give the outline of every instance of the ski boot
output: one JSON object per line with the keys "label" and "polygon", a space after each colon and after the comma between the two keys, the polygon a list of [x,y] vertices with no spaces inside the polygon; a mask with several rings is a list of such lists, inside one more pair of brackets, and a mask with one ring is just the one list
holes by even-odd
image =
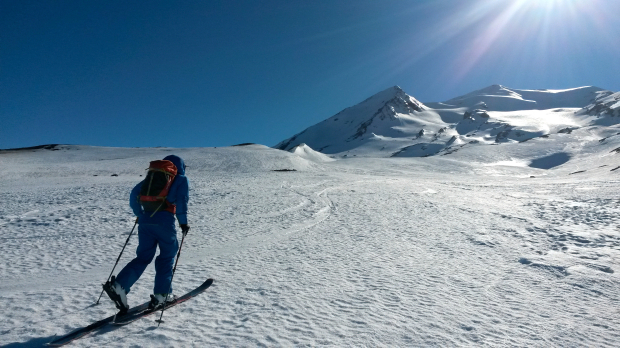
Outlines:
{"label": "ski boot", "polygon": [[151,299],[148,309],[151,310],[155,310],[160,309],[165,305],[163,304],[168,304],[174,302],[178,298],[174,295],[164,294],[152,294],[150,295]]}
{"label": "ski boot", "polygon": [[111,280],[103,284],[103,289],[119,310],[119,315],[123,315],[127,312],[129,308],[127,300],[127,294],[125,290],[121,285],[116,282],[115,276],[112,276]]}

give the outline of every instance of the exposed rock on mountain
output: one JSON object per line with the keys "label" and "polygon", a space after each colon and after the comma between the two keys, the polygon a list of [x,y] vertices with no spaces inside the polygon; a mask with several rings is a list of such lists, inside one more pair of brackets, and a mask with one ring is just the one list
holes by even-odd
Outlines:
{"label": "exposed rock on mountain", "polygon": [[607,118],[620,117],[620,92],[614,93],[610,91],[601,91],[597,93],[597,97],[588,105],[577,113],[581,115],[593,115],[598,116],[603,119],[597,120],[596,124],[614,124],[619,122],[616,120],[611,120]]}

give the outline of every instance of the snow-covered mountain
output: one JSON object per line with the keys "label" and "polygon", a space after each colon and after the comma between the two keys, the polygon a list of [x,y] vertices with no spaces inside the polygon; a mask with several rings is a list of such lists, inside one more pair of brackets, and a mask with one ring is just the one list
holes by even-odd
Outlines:
{"label": "snow-covered mountain", "polygon": [[[352,107],[346,109],[326,120],[305,130],[301,133],[274,146],[283,150],[289,150],[303,143],[320,152],[327,153],[338,153],[348,150],[362,142],[366,142],[370,134],[378,134],[385,137],[398,138],[404,136],[413,128],[420,125],[423,120],[405,116],[424,114],[427,108],[421,103],[398,87],[392,87],[381,92]],[[440,119],[432,119],[434,115],[430,115],[429,121],[444,124]]]}
{"label": "snow-covered mountain", "polygon": [[[597,126],[611,126],[620,123],[618,107],[618,94],[595,87],[584,87],[562,90],[521,90],[508,88],[500,85],[494,85],[444,102],[422,103],[408,95],[400,87],[393,87],[383,91],[352,107],[348,108],[329,118],[276,145],[278,149],[289,150],[303,143],[317,151],[339,157],[423,157],[437,155],[448,155],[467,147],[502,144],[511,147],[531,139],[559,133],[569,133],[574,129]],[[606,129],[598,128],[591,131],[605,133]]]}
{"label": "snow-covered mountain", "polygon": [[596,93],[596,98],[588,105],[581,109],[578,113],[580,115],[592,115],[597,116],[598,120],[595,121],[596,124],[609,125],[617,123],[617,118],[620,117],[620,92],[614,93],[610,91],[600,91]]}
{"label": "snow-covered mountain", "polygon": [[493,85],[483,89],[475,91],[459,97],[451,99],[443,103],[449,105],[459,107],[469,107],[469,108],[481,106],[490,111],[543,110],[557,108],[580,108],[586,106],[594,100],[602,89],[597,87],[583,87],[561,90],[526,90],[514,89],[499,85]]}

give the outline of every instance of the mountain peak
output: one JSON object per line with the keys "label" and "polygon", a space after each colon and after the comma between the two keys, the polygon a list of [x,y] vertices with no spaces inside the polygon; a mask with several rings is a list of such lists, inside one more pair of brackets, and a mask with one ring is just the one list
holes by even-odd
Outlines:
{"label": "mountain peak", "polygon": [[[416,113],[426,110],[425,106],[420,102],[407,94],[398,86],[392,86],[370,97],[358,104],[345,109],[328,119],[307,129],[300,133],[279,143],[274,147],[284,150],[289,150],[304,142],[320,152],[331,153],[341,152],[356,146],[352,141],[366,138],[374,132],[386,136],[400,136],[401,132],[397,128],[403,125],[403,117],[409,117]],[[338,144],[334,143],[334,139],[342,139]]]}
{"label": "mountain peak", "polygon": [[370,100],[375,99],[387,101],[392,99],[396,97],[400,97],[402,98],[407,95],[399,86],[393,86],[379,92],[368,98],[364,101],[361,103],[364,103]]}

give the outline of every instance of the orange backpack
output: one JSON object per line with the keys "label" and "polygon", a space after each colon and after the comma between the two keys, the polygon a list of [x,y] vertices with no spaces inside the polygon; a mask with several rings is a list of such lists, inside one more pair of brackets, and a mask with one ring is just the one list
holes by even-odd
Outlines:
{"label": "orange backpack", "polygon": [[171,161],[165,160],[151,161],[146,178],[143,182],[138,199],[145,212],[152,212],[151,217],[158,211],[167,211],[174,214],[176,211],[176,206],[166,200],[168,192],[177,174],[177,168]]}

